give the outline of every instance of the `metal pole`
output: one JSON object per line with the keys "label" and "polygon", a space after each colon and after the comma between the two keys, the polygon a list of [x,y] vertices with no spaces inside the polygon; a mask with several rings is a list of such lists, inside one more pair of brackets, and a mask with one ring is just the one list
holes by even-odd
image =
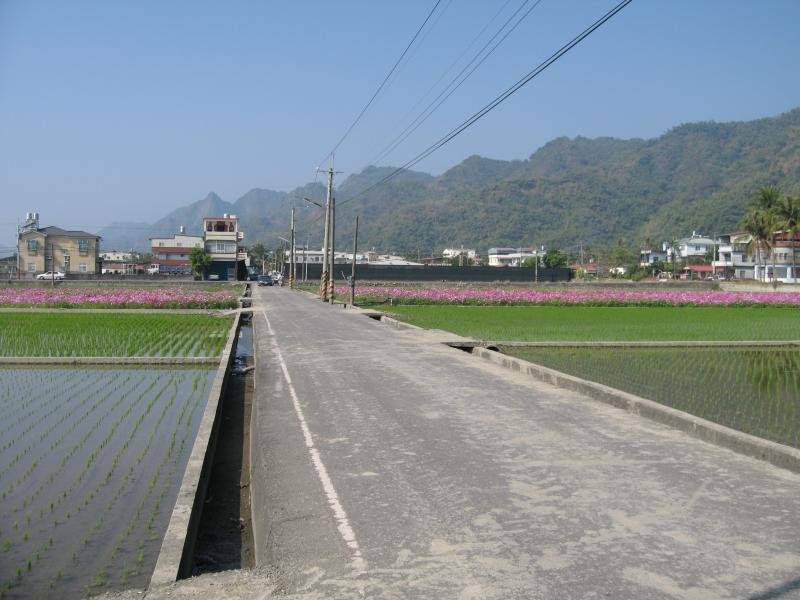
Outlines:
{"label": "metal pole", "polygon": [[331,214],[330,223],[330,236],[329,240],[330,246],[330,264],[328,276],[329,276],[329,299],[330,303],[334,303],[335,271],[335,199],[332,195],[331,199],[330,210]]}
{"label": "metal pole", "polygon": [[294,287],[295,263],[295,209],[294,206],[291,210],[291,221],[290,262],[289,285],[290,289]]}
{"label": "metal pole", "polygon": [[355,221],[355,227],[353,247],[353,252],[350,285],[350,305],[354,307],[356,278],[356,258],[357,248],[358,232],[359,218],[356,214]]}

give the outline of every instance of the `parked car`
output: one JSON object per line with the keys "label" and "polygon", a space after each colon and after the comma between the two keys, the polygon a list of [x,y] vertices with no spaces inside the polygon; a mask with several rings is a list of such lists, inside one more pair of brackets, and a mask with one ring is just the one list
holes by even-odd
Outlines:
{"label": "parked car", "polygon": [[258,285],[261,286],[272,286],[273,282],[272,278],[268,275],[262,275],[258,276]]}
{"label": "parked car", "polygon": [[146,269],[147,274],[152,275],[158,274],[160,270],[159,265],[155,264],[154,264],[149,267]]}
{"label": "parked car", "polygon": [[52,272],[48,271],[48,272],[43,273],[36,276],[37,280],[62,280],[65,278],[65,274],[61,272]]}
{"label": "parked car", "polygon": [[215,273],[211,273],[213,274],[208,275],[208,280],[219,280],[219,275]]}

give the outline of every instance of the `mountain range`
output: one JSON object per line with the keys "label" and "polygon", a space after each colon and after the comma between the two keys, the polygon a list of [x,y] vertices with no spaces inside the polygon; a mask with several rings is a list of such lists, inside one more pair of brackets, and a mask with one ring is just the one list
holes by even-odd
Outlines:
{"label": "mountain range", "polygon": [[[349,176],[334,190],[337,203],[336,248],[351,247],[354,215],[360,216],[359,247],[425,254],[463,245],[484,252],[491,246],[529,246],[542,244],[569,250],[581,245],[600,247],[622,240],[633,248],[646,239],[657,241],[684,236],[696,231],[711,235],[735,230],[747,210],[748,203],[762,186],[777,185],[788,195],[800,195],[800,107],[780,115],[746,122],[705,122],[680,125],[654,139],[556,138],[524,160],[497,160],[474,155],[438,176],[406,170],[388,182],[362,193],[396,170],[392,167],[370,167]],[[100,231],[104,249],[149,249],[148,237],[171,236],[183,225],[188,233],[199,234],[203,216],[238,215],[247,245],[259,242],[273,248],[279,244],[278,236],[288,237],[291,206],[296,206],[298,243],[321,244],[322,230],[321,209],[301,199],[307,197],[323,202],[326,187],[318,180],[287,192],[254,188],[231,204],[212,192],[199,201],[176,209],[154,223],[114,223]]]}

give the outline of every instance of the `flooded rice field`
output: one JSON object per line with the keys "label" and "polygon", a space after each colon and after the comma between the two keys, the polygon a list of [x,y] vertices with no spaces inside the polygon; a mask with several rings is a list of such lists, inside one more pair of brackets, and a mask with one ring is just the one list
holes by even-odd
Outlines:
{"label": "flooded rice field", "polygon": [[82,367],[78,368],[0,367],[0,598],[58,598],[81,597],[107,590],[146,586],[155,563],[216,370],[205,368]]}

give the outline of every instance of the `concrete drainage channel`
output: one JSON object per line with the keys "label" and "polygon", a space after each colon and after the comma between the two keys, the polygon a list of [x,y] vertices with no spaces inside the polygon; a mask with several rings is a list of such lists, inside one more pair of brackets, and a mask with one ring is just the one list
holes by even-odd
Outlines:
{"label": "concrete drainage channel", "polygon": [[243,451],[250,445],[243,438],[249,431],[249,407],[252,396],[253,376],[252,372],[253,356],[251,313],[239,311],[236,316],[223,352],[194,444],[148,589],[152,591],[197,574],[252,566],[252,535],[250,527],[249,482],[249,455]]}

